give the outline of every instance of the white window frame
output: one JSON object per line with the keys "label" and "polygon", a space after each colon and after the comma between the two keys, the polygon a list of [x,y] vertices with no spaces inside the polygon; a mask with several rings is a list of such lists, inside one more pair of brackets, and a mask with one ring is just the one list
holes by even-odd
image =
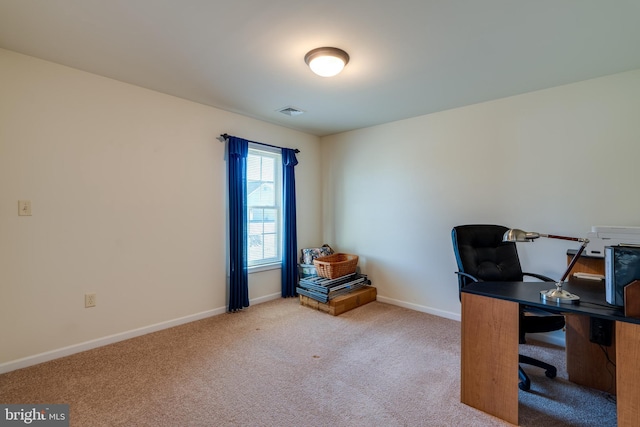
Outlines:
{"label": "white window frame", "polygon": [[[265,157],[270,157],[274,159],[274,182],[275,200],[274,205],[264,206],[254,205],[259,208],[276,209],[276,256],[272,258],[264,259],[256,261],[247,260],[249,272],[255,272],[277,268],[281,268],[282,258],[282,234],[283,230],[282,225],[283,220],[282,213],[282,155],[280,149],[264,146],[259,144],[249,143],[249,156],[254,155]],[[246,220],[248,233],[247,238],[247,254],[249,254],[250,244],[250,221],[252,205],[249,205],[249,193],[247,190],[247,216]],[[247,187],[249,187],[249,178],[247,174]]]}

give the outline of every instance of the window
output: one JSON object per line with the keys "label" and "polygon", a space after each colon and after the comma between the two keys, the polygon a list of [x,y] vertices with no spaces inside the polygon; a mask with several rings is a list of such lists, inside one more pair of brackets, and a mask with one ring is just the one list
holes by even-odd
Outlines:
{"label": "window", "polygon": [[281,177],[282,163],[280,150],[270,150],[258,145],[250,144],[247,160],[247,208],[248,240],[247,244],[248,258],[248,266],[252,267],[281,262],[281,229],[282,181]]}

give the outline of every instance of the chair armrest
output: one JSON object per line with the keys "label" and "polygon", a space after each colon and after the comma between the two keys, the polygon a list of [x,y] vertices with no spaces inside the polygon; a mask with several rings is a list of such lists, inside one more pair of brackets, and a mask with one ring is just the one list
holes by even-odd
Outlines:
{"label": "chair armrest", "polygon": [[557,282],[557,281],[547,276],[541,275],[540,274],[523,272],[523,275],[526,276],[534,277],[535,278],[545,282]]}
{"label": "chair armrest", "polygon": [[463,277],[467,278],[474,282],[480,282],[481,280],[470,274],[458,271],[454,273],[458,275],[459,294],[459,298],[461,301],[461,291],[463,287],[464,282]]}
{"label": "chair armrest", "polygon": [[456,272],[454,273],[460,276],[463,276],[468,278],[475,282],[480,282],[481,280],[467,273],[461,272]]}

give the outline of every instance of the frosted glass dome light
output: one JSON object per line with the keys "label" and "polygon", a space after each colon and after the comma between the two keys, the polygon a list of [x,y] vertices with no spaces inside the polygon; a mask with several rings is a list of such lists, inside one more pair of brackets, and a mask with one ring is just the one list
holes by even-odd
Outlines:
{"label": "frosted glass dome light", "polygon": [[342,71],[345,66],[349,61],[349,55],[344,51],[340,49],[331,47],[320,47],[312,50],[305,55],[305,61],[313,72],[318,75],[324,77],[331,77],[336,75]]}

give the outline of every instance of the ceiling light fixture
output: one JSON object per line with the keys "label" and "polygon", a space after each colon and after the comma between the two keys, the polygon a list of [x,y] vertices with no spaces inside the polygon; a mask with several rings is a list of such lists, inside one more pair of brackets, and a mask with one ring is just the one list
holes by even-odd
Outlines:
{"label": "ceiling light fixture", "polygon": [[340,49],[332,47],[321,47],[309,51],[305,56],[305,62],[311,69],[316,74],[323,77],[331,77],[339,74],[349,61],[349,55],[344,51]]}

